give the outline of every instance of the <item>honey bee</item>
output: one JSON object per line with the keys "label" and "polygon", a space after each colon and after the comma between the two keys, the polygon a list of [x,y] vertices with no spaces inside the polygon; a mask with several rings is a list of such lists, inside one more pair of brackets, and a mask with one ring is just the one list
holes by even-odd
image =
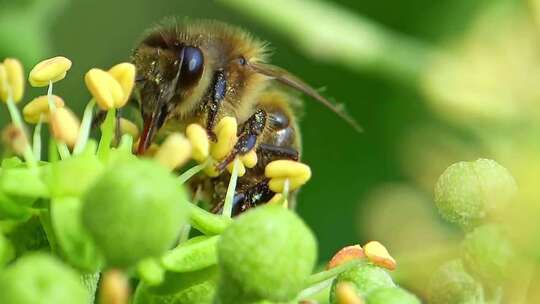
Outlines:
{"label": "honey bee", "polygon": [[[189,182],[192,189],[200,189],[212,206],[212,211],[217,212],[221,210],[225,196],[230,175],[224,168],[236,158],[254,149],[258,158],[257,165],[247,171],[238,181],[233,202],[233,214],[238,214],[249,208],[268,202],[275,194],[269,188],[264,169],[269,162],[279,159],[299,160],[301,156],[301,138],[294,108],[299,99],[285,87],[300,91],[321,103],[340,116],[358,131],[359,125],[341,109],[324,98],[314,89],[285,70],[267,63],[269,57],[267,44],[255,38],[243,30],[220,22],[211,21],[183,22],[173,21],[150,30],[134,50],[132,60],[137,69],[136,94],[143,120],[143,131],[139,142],[138,154],[144,153],[158,133],[173,131],[184,132],[189,123],[197,123],[205,128],[211,140],[215,140],[214,128],[220,119],[227,116],[235,117],[238,122],[238,140],[229,156],[217,165],[220,175],[214,178],[203,176]],[[294,200],[294,193],[290,193],[290,200]]]}

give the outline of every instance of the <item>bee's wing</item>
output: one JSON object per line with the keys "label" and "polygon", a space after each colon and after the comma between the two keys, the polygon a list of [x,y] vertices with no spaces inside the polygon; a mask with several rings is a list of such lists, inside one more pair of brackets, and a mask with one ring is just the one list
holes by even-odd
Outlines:
{"label": "bee's wing", "polygon": [[256,72],[272,78],[285,85],[295,89],[313,98],[325,106],[344,120],[358,132],[362,132],[363,130],[361,126],[355,121],[355,119],[348,115],[341,104],[334,104],[320,94],[314,89],[300,79],[284,69],[273,65],[255,62],[255,63],[250,62],[246,64]]}

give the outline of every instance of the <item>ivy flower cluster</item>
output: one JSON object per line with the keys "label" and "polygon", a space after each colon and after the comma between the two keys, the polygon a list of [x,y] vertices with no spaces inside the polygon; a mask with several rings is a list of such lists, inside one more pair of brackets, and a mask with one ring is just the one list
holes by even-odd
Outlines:
{"label": "ivy flower cluster", "polygon": [[[395,285],[386,271],[396,268],[396,262],[382,244],[376,242],[346,247],[335,256],[324,271],[313,272],[317,259],[317,242],[313,233],[300,217],[287,208],[289,192],[298,189],[312,177],[310,167],[300,162],[285,160],[272,161],[263,169],[271,190],[277,193],[266,205],[249,210],[235,219],[231,218],[232,203],[237,179],[259,163],[254,149],[237,157],[225,168],[231,176],[222,214],[213,214],[192,203],[184,185],[195,174],[205,174],[212,177],[219,175],[218,166],[232,151],[237,141],[238,122],[232,117],[223,117],[215,127],[216,141],[210,141],[206,130],[199,124],[190,124],[184,132],[169,133],[160,144],[155,144],[148,155],[136,156],[133,151],[139,135],[137,124],[117,116],[117,110],[125,106],[134,88],[136,69],[131,63],[120,63],[107,70],[94,68],[85,73],[84,81],[91,97],[80,120],[70,109],[68,101],[52,92],[69,73],[72,63],[69,59],[59,56],[39,62],[29,73],[28,82],[35,87],[47,87],[47,93],[26,103],[20,114],[17,104],[24,99],[25,75],[21,63],[15,59],[6,59],[0,66],[0,97],[7,106],[13,122],[3,136],[13,153],[25,159],[14,157],[3,159],[0,169],[0,303],[136,303],[161,303],[173,299],[181,303],[291,303],[309,299],[324,289],[332,289],[330,301],[334,303],[402,303],[403,298],[417,304],[414,296]],[[98,141],[89,136],[96,106],[106,114]],[[48,146],[48,160],[43,159],[41,132],[44,125],[48,126],[51,136]],[[362,288],[368,282],[387,282],[388,290],[368,293]],[[177,176],[175,172],[194,160],[196,165]],[[35,126],[31,142],[25,122]],[[25,288],[40,285],[37,289]]]}

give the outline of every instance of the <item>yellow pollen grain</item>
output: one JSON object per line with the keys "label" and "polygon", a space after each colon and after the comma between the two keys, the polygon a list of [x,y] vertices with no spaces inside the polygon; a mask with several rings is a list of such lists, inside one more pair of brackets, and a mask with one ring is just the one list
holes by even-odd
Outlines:
{"label": "yellow pollen grain", "polygon": [[237,140],[237,122],[235,118],[231,117],[225,117],[220,120],[215,129],[215,133],[217,137],[217,143],[213,144],[211,148],[211,154],[214,159],[219,160],[223,159],[231,152],[235,145]]}
{"label": "yellow pollen grain", "polygon": [[[243,163],[242,162],[238,162],[238,168],[237,175],[240,177],[244,176],[246,172],[246,169]],[[234,165],[234,161],[227,165],[227,168],[228,172],[232,174],[233,169]]]}
{"label": "yellow pollen grain", "polygon": [[172,133],[167,137],[163,143],[159,148],[153,158],[171,170],[178,168],[185,164],[191,157],[191,145],[188,139],[179,133]]}
{"label": "yellow pollen grain", "polygon": [[369,260],[376,265],[390,270],[394,270],[396,266],[396,262],[392,256],[389,253],[385,246],[380,243],[376,241],[372,241],[363,246],[363,250]]}
{"label": "yellow pollen grain", "polygon": [[[48,96],[44,95],[35,98],[24,106],[22,113],[25,121],[29,123],[35,124],[39,122],[41,116],[43,122],[49,122],[50,107],[49,109]],[[51,97],[57,109],[58,108],[64,107],[65,104],[63,99],[60,96],[52,95]]]}
{"label": "yellow pollen grain", "polygon": [[186,129],[186,135],[190,142],[192,146],[192,156],[197,162],[202,163],[209,156],[210,144],[206,131],[203,127],[197,124],[190,124]]}
{"label": "yellow pollen grain", "polygon": [[244,155],[240,157],[240,159],[243,164],[246,168],[252,168],[256,166],[258,160],[257,155],[257,154],[254,149]]}
{"label": "yellow pollen grain", "polygon": [[80,127],[80,123],[78,119],[72,111],[65,107],[57,108],[50,116],[50,120],[51,130],[54,138],[59,141],[64,143],[70,147],[74,146],[77,140],[79,132]]}
{"label": "yellow pollen grain", "polygon": [[116,107],[117,104],[122,104],[125,97],[122,87],[119,83],[111,74],[99,69],[93,68],[86,73],[85,78],[85,82],[89,90],[100,108],[104,110],[108,110]]}
{"label": "yellow pollen grain", "polygon": [[112,67],[108,72],[120,85],[123,91],[124,97],[120,102],[115,104],[115,107],[118,108],[123,107],[127,103],[132,92],[134,86],[136,73],[136,69],[134,65],[130,63],[121,63]]}
{"label": "yellow pollen grain", "polygon": [[37,64],[31,71],[29,75],[29,81],[32,86],[37,87],[42,87],[47,86],[51,82],[56,82],[61,80],[65,78],[67,71],[71,68],[72,64],[71,60],[65,57],[58,56],[53,58],[47,59]]}

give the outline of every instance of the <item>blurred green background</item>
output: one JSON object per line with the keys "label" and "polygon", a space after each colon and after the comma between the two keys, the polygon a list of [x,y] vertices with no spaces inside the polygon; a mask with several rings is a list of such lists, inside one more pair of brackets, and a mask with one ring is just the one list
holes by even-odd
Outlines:
{"label": "blurred green background", "polygon": [[[116,0],[0,0],[0,58],[10,56],[22,58],[27,69],[41,59],[55,55],[64,55],[75,63],[67,78],[54,88],[79,114],[90,97],[83,84],[83,74],[92,67],[106,68],[118,62],[128,60],[132,49],[143,31],[167,16],[217,19],[242,26],[261,38],[270,42],[274,52],[272,62],[289,70],[316,87],[325,88],[324,95],[346,104],[349,113],[361,123],[366,132],[358,134],[325,108],[305,98],[305,112],[301,119],[304,147],[304,161],[312,167],[314,177],[301,191],[298,210],[319,238],[321,259],[328,259],[337,250],[347,244],[363,243],[375,238],[394,244],[391,236],[412,226],[421,227],[410,233],[419,235],[420,241],[409,240],[414,247],[429,238],[429,230],[442,224],[419,226],[417,216],[438,221],[431,197],[432,185],[445,167],[465,156],[470,159],[485,156],[482,149],[477,147],[478,138],[468,130],[433,109],[415,77],[399,75],[373,67],[350,67],[344,61],[321,60],[297,47],[294,38],[221,1],[195,0]],[[496,2],[510,2],[514,1],[462,0],[441,1],[423,0],[395,1],[348,0],[331,2],[351,13],[373,22],[379,27],[426,48],[441,47],[461,39],[481,12]],[[392,185],[399,185],[397,195],[375,215],[373,210],[383,205],[377,197],[396,190]],[[424,202],[421,206],[408,204],[411,196]],[[452,228],[442,227],[445,232],[443,239],[452,238]],[[45,92],[32,89],[26,99]],[[6,110],[1,111],[2,126],[7,121]],[[421,66],[428,63],[428,58],[419,57]],[[322,31],[326,20],[317,20]],[[350,40],[364,39],[351,35]],[[399,217],[399,221],[383,220]],[[398,40],[396,50],[401,47]]]}

